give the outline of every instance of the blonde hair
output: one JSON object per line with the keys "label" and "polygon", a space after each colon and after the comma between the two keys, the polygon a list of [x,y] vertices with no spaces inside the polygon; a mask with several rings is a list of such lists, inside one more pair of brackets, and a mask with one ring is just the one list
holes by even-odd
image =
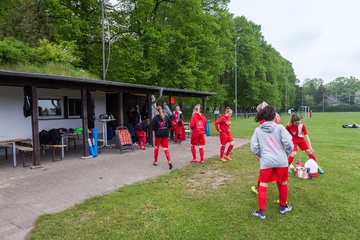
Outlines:
{"label": "blonde hair", "polygon": [[225,109],[225,113],[233,113],[233,111],[230,107],[226,107]]}
{"label": "blonde hair", "polygon": [[198,103],[197,106],[196,104],[194,108],[195,112],[196,112],[200,113],[201,109],[200,103],[199,105]]}
{"label": "blonde hair", "polygon": [[157,106],[156,109],[159,113],[160,116],[165,123],[165,113],[164,115],[163,110],[161,106]]}
{"label": "blonde hair", "polygon": [[259,112],[267,106],[269,105],[265,102],[263,102],[261,103],[256,107],[256,111]]}

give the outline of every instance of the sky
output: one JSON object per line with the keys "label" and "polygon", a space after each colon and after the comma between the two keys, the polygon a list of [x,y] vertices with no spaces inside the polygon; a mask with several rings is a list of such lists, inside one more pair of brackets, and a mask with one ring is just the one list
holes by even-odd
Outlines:
{"label": "sky", "polygon": [[244,16],[248,19],[261,26],[265,40],[275,48],[284,57],[293,63],[293,67],[298,78],[301,82],[307,78],[321,78],[326,82],[332,81],[338,77],[347,77],[354,76],[360,79],[360,0],[354,0],[247,0],[231,0],[229,7],[230,12],[237,16]]}

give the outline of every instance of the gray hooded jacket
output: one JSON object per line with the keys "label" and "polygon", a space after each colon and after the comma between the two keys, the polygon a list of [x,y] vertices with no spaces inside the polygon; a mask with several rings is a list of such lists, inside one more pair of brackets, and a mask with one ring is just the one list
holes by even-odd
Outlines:
{"label": "gray hooded jacket", "polygon": [[285,128],[285,127],[281,125],[274,122],[265,122],[255,129],[254,133],[251,139],[251,151],[256,155],[260,157],[260,169],[275,168],[284,167],[288,167],[288,155],[292,152],[293,148],[292,137]]}

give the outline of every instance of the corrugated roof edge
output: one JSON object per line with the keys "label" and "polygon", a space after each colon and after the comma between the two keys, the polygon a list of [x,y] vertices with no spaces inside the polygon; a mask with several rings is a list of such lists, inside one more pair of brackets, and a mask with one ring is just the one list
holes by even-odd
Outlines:
{"label": "corrugated roof edge", "polygon": [[[47,79],[52,80],[64,81],[80,83],[100,85],[125,87],[134,88],[153,90],[159,91],[162,87],[151,86],[147,85],[135,84],[120,82],[104,80],[89,79],[67,76],[55,75],[38,73],[26,72],[21,72],[9,70],[0,69],[0,76],[24,77],[25,78]],[[206,96],[213,96],[218,94],[214,92],[205,92],[193,90],[180,89],[172,88],[163,88],[164,94],[166,94],[166,92],[190,94]]]}

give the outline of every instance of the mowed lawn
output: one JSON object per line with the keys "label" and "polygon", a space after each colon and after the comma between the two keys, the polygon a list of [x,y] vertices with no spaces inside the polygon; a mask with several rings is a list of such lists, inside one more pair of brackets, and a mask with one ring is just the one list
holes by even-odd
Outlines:
{"label": "mowed lawn", "polygon": [[[308,128],[316,156],[326,172],[315,180],[302,180],[290,175],[289,185],[290,193],[289,203],[293,205],[293,211],[282,217],[277,211],[279,206],[273,201],[278,198],[275,183],[269,186],[267,220],[261,221],[251,215],[251,211],[257,209],[257,197],[249,188],[257,182],[258,163],[250,152],[248,145],[236,150],[232,154],[234,161],[226,163],[219,162],[217,157],[208,160],[205,165],[191,165],[182,169],[177,169],[155,179],[123,187],[108,195],[93,198],[63,212],[40,217],[30,239],[192,239],[343,239],[360,239],[360,129],[342,129],[343,124],[360,123],[360,113],[314,113],[313,119],[303,120]],[[257,124],[251,119],[232,121],[233,134],[238,137],[250,137]],[[306,160],[306,155],[299,153],[299,159]],[[282,117],[282,123],[288,122],[289,117]]]}

